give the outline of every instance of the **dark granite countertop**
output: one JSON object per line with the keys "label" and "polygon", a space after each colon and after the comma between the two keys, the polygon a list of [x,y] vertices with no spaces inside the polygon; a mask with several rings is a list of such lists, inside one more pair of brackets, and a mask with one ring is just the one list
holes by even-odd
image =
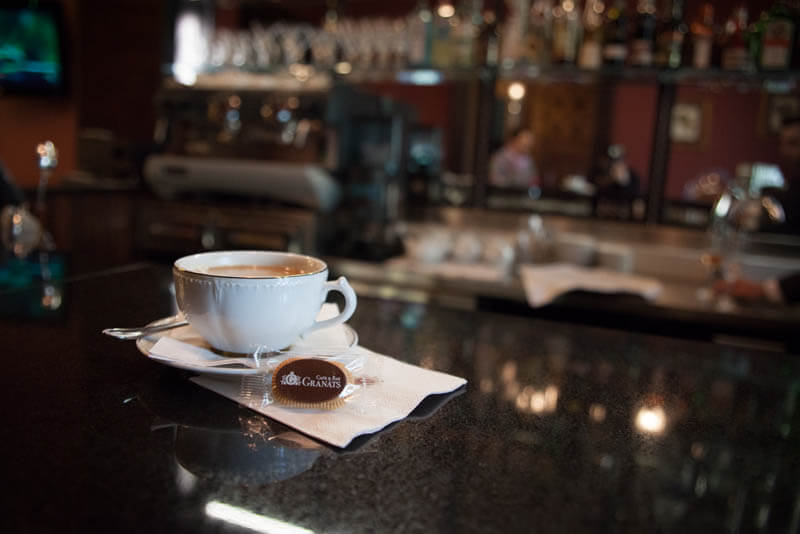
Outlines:
{"label": "dark granite countertop", "polygon": [[[409,419],[342,450],[332,449],[188,382],[189,374],[148,361],[132,344],[100,335],[102,327],[142,324],[171,313],[168,269],[138,265],[66,282],[60,313],[25,319],[25,308],[0,320],[0,337],[6,345],[2,396],[3,416],[4,532],[237,532],[243,520],[273,532],[796,532],[800,518],[800,419],[798,403],[800,360],[796,356],[718,347],[714,345],[491,313],[449,310],[429,306],[362,298],[352,322],[364,346],[400,359],[468,378],[469,385],[449,397],[430,397]],[[0,295],[15,302],[41,300],[43,290],[37,287]]]}

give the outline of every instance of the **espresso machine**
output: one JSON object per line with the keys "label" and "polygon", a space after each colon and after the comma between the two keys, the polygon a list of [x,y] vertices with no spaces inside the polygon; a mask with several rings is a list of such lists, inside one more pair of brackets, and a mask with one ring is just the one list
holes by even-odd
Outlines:
{"label": "espresso machine", "polygon": [[337,167],[334,175],[344,190],[340,209],[331,214],[327,232],[322,237],[326,244],[326,251],[331,254],[373,261],[380,261],[402,253],[402,244],[396,233],[396,223],[404,218],[407,198],[407,160],[410,130],[416,118],[413,107],[389,98],[365,93],[347,86],[340,86],[331,92],[326,118],[337,146]]}
{"label": "espresso machine", "polygon": [[348,85],[332,83],[328,86],[300,87],[254,87],[238,88],[165,86],[158,96],[155,139],[162,151],[147,158],[144,168],[145,181],[158,199],[140,215],[139,236],[144,249],[182,252],[194,248],[268,248],[377,259],[398,253],[398,242],[392,233],[393,224],[402,214],[408,131],[413,114],[410,108],[390,99]]}

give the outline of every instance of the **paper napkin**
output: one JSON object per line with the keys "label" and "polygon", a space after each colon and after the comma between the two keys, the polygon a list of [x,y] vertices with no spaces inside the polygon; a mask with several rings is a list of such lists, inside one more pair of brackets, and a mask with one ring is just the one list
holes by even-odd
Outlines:
{"label": "paper napkin", "polygon": [[519,272],[528,302],[531,307],[538,307],[546,305],[562,294],[574,290],[583,290],[601,293],[629,293],[641,295],[645,299],[652,300],[658,297],[662,290],[662,284],[657,280],[653,278],[607,270],[581,267],[575,265],[558,263],[539,266],[529,265],[520,265]]}
{"label": "paper napkin", "polygon": [[[369,378],[367,388],[344,405],[334,410],[306,410],[286,407],[278,404],[262,405],[242,395],[242,381],[253,377],[235,376],[203,375],[192,378],[193,382],[315,438],[339,447],[345,447],[357,436],[372,433],[406,417],[429,395],[453,392],[465,384],[465,379],[401,362],[359,346],[348,349],[347,354],[363,355],[365,363],[362,374]],[[190,331],[174,337],[165,334],[151,349],[149,356],[153,359],[181,364],[184,368],[202,365],[220,357],[209,349],[205,342],[198,342],[198,336]],[[305,346],[323,349],[330,347],[346,347],[347,341],[343,326],[318,330],[297,343],[298,350]],[[317,319],[335,316],[339,312],[335,304],[325,304]]]}
{"label": "paper napkin", "polygon": [[392,423],[404,419],[429,395],[452,392],[465,384],[465,379],[401,362],[393,358],[379,354],[358,346],[353,352],[374,360],[367,366],[379,370],[381,378],[361,395],[336,410],[306,410],[289,408],[279,404],[258,405],[242,397],[239,382],[206,376],[193,377],[191,381],[276,420],[312,437],[338,447],[345,447],[357,436],[377,432]]}

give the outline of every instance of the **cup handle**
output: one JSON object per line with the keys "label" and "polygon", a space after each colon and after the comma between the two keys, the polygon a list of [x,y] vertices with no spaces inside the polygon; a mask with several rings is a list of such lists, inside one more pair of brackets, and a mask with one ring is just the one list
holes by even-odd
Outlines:
{"label": "cup handle", "polygon": [[324,302],[328,293],[333,290],[338,291],[345,297],[345,306],[343,311],[333,318],[315,322],[310,328],[303,333],[304,337],[314,331],[334,326],[342,323],[348,320],[353,314],[356,308],[357,302],[357,298],[355,292],[349,284],[346,278],[343,276],[334,281],[329,281],[324,284],[321,295],[320,301]]}

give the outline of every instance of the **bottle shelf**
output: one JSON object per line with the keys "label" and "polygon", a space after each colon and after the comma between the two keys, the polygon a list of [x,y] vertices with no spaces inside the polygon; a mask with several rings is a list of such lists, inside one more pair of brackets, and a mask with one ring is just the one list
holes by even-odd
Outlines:
{"label": "bottle shelf", "polygon": [[388,68],[354,68],[345,73],[308,67],[311,76],[297,78],[284,69],[253,69],[208,71],[199,75],[195,85],[181,84],[168,76],[165,88],[173,88],[306,91],[311,90],[326,90],[332,82],[360,84],[365,83],[390,83],[421,86],[438,86],[446,83],[501,80],[546,83],[574,83],[578,84],[619,83],[705,85],[711,84],[757,88],[778,92],[793,89],[800,80],[800,70],[778,71],[733,71],[718,69],[663,69],[643,67],[604,67],[596,70],[582,69],[572,65],[559,65],[541,66],[534,64],[518,64],[513,66],[493,67],[461,67],[447,68],[423,67],[392,69]]}
{"label": "bottle shelf", "polygon": [[644,83],[657,83],[659,79],[659,70],[647,68],[607,67],[595,70],[583,69],[570,65],[544,66],[519,64],[511,67],[501,67],[498,71],[498,78],[503,80],[526,81],[534,81],[544,83],[574,83],[585,84],[626,81]]}
{"label": "bottle shelf", "polygon": [[673,84],[700,84],[715,83],[727,85],[747,85],[756,87],[777,88],[782,85],[794,86],[800,78],[800,70],[770,72],[766,71],[756,72],[733,71],[718,69],[669,69],[622,67],[606,67],[596,70],[587,70],[572,66],[555,66],[541,67],[534,65],[518,65],[511,67],[503,67],[498,70],[498,78],[502,80],[572,83],[631,82]]}
{"label": "bottle shelf", "polygon": [[754,72],[732,71],[717,69],[702,70],[690,69],[678,69],[673,71],[669,70],[661,72],[660,76],[662,83],[689,84],[698,84],[714,82],[730,85],[739,85],[762,86],[767,89],[774,88],[787,84],[792,88],[800,78],[800,71],[796,70],[784,71],[758,71]]}

